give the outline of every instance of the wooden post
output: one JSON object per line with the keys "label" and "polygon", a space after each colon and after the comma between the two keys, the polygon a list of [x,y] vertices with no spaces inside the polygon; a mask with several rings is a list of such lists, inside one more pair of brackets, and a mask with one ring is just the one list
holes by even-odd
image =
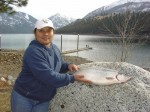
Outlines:
{"label": "wooden post", "polygon": [[2,50],[1,47],[1,43],[2,45],[1,40],[1,34],[0,36],[0,51]]}
{"label": "wooden post", "polygon": [[61,53],[62,51],[62,33],[61,35]]}
{"label": "wooden post", "polygon": [[79,48],[79,35],[78,33],[77,42],[77,51]]}

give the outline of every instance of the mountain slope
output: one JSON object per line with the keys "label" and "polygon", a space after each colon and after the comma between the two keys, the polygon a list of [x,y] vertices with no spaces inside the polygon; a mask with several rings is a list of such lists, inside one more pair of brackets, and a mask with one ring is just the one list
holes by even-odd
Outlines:
{"label": "mountain slope", "polygon": [[132,2],[136,3],[143,2],[150,2],[150,0],[119,0],[115,2],[114,2],[111,4],[107,6],[106,5],[106,9],[110,9],[116,6],[125,4],[126,3]]}
{"label": "mountain slope", "polygon": [[[84,17],[85,19],[90,18],[92,18],[96,16],[100,16],[104,14],[107,14],[108,15],[112,13],[122,13],[128,10],[136,12],[141,11],[149,11],[150,9],[150,0],[142,0],[138,1],[139,0],[132,0],[132,1],[130,0],[131,2],[119,1],[112,4],[108,6],[101,7],[89,13]],[[133,1],[137,1],[137,2],[132,2]],[[142,1],[143,2],[139,2],[141,1]]]}
{"label": "mountain slope", "polygon": [[[11,15],[4,13],[0,14],[0,33],[10,34],[13,33],[17,33],[15,34],[19,33],[21,34],[24,33],[33,33],[33,31],[35,23],[37,20],[31,16],[25,13],[21,12],[18,12],[13,15]],[[54,27],[57,28],[55,29],[63,27],[69,24],[74,21],[74,19],[63,16],[59,15],[61,14],[58,14],[54,15],[49,18],[54,23]]]}
{"label": "mountain slope", "polygon": [[21,12],[18,12],[13,15],[11,15],[4,13],[0,14],[0,33],[7,33],[5,34],[10,33],[32,33],[32,31],[33,31],[36,20],[36,19],[29,15],[25,13]]}
{"label": "mountain slope", "polygon": [[132,31],[135,33],[133,34],[142,35],[149,35],[150,33],[150,13],[148,12],[140,12],[138,13],[131,13],[130,18],[129,20],[128,18],[129,16],[123,13],[121,14],[115,14],[111,16],[105,16],[102,18],[101,19],[96,17],[94,18],[86,19],[82,19],[75,21],[75,22],[68,25],[64,27],[57,30],[56,29],[56,33],[57,33],[64,34],[62,33],[70,34],[74,34],[72,33],[79,34],[110,34],[110,32],[117,35],[121,33],[119,32],[124,32],[123,30],[125,29],[126,32],[125,33]]}
{"label": "mountain slope", "polygon": [[57,29],[65,26],[69,24],[74,21],[75,21],[75,19],[66,17],[67,16],[63,16],[58,13],[48,18],[51,20],[52,20],[53,23],[55,28]]}

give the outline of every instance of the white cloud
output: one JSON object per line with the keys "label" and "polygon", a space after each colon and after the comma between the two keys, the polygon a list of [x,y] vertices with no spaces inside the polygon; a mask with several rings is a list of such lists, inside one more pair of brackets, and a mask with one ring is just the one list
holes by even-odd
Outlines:
{"label": "white cloud", "polygon": [[28,13],[29,14],[38,19],[43,18],[47,18],[54,14],[59,13],[65,15],[69,17],[77,18],[81,18],[85,16],[88,13],[102,6],[104,6],[110,4],[116,0],[85,0],[29,0],[27,7],[17,8],[17,10]]}

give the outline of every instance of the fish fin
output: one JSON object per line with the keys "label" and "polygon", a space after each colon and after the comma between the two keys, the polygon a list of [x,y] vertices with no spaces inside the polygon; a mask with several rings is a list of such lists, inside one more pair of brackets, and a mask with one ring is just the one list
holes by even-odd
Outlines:
{"label": "fish fin", "polygon": [[115,78],[111,77],[106,77],[107,80],[113,80]]}
{"label": "fish fin", "polygon": [[130,80],[132,79],[132,77],[128,77],[126,80],[122,81],[121,82],[121,83],[125,83]]}

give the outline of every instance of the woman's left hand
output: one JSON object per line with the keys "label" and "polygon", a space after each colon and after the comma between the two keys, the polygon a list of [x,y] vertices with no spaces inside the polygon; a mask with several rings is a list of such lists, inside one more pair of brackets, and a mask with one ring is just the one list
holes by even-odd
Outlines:
{"label": "woman's left hand", "polygon": [[73,64],[69,64],[69,65],[68,67],[69,71],[73,72],[71,71],[78,71],[79,69],[79,67],[77,65]]}

